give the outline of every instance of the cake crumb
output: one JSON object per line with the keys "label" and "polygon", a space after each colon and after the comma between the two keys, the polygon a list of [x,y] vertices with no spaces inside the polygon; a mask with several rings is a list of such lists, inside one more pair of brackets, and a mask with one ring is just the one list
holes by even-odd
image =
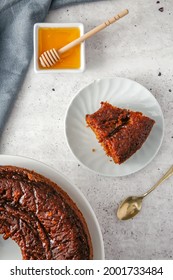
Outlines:
{"label": "cake crumb", "polygon": [[158,9],[161,13],[162,12],[164,11],[164,7],[162,7]]}
{"label": "cake crumb", "polygon": [[97,150],[94,148],[93,147],[92,152],[95,152]]}
{"label": "cake crumb", "polygon": [[158,76],[161,76],[161,72],[160,73],[159,71]]}
{"label": "cake crumb", "polygon": [[171,88],[170,90],[169,88],[169,92],[172,92]]}

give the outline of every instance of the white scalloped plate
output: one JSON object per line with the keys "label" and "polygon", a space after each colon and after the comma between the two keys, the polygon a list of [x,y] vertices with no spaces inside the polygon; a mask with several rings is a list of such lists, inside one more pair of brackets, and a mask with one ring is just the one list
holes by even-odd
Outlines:
{"label": "white scalloped plate", "polygon": [[[80,91],[73,99],[67,111],[65,122],[65,130],[67,142],[71,150],[75,156],[84,166],[97,173],[108,176],[125,176],[140,170],[148,164],[156,155],[162,143],[164,132],[164,121],[162,112],[160,106],[154,97],[146,88],[134,81],[127,79],[117,77],[113,79],[107,79],[97,80]],[[95,136],[91,129],[86,126],[85,115],[93,113],[100,108],[100,101],[107,101],[113,105],[120,107],[142,112],[145,115],[155,120],[155,124],[148,138],[140,149],[130,158],[124,163],[120,165],[116,164],[112,161],[110,161],[111,158],[107,156],[100,145],[97,141]]]}
{"label": "white scalloped plate", "polygon": [[[38,161],[32,159],[19,156],[4,155],[0,155],[0,165],[11,165],[29,169],[34,171],[48,178],[59,185],[72,199],[76,204],[82,213],[86,221],[90,233],[93,246],[93,258],[96,260],[104,259],[104,246],[101,231],[96,217],[89,203],[81,191],[76,187],[69,182],[67,178],[56,170],[50,167],[45,164]],[[21,255],[20,250],[16,243],[10,239],[4,241],[1,234],[0,236],[0,260],[14,260],[21,259]]]}

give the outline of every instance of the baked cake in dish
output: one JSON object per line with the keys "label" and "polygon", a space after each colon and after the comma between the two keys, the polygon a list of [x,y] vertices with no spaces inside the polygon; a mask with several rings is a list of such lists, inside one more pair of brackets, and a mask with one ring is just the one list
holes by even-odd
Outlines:
{"label": "baked cake in dish", "polygon": [[0,233],[3,234],[4,239],[11,238],[20,246],[23,259],[32,260],[83,260],[92,259],[93,253],[90,235],[83,215],[72,200],[59,186],[48,179],[32,171],[12,166],[0,166]]}
{"label": "baked cake in dish", "polygon": [[107,102],[101,102],[101,108],[93,114],[87,114],[86,119],[87,125],[92,129],[96,136],[99,142],[103,147],[107,155],[111,157],[114,161],[116,163],[120,164],[124,162],[134,154],[138,150],[139,150],[148,137],[153,126],[155,121],[150,118],[145,116],[140,112],[134,112],[130,110],[120,108],[113,106]]}

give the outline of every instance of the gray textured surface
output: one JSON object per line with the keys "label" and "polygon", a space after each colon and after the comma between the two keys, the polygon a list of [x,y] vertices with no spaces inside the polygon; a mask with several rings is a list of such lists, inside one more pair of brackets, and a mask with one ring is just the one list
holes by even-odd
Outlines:
{"label": "gray textured surface", "polygon": [[[173,259],[173,178],[166,182],[145,200],[141,214],[134,219],[126,222],[120,222],[116,219],[115,210],[122,199],[128,195],[141,193],[147,190],[167,169],[173,162],[173,131],[172,127],[173,105],[173,22],[172,18],[173,14],[172,0],[165,1],[160,0],[160,4],[156,4],[156,0],[119,0],[87,4],[80,6],[67,7],[57,11],[52,11],[47,18],[47,22],[83,22],[87,31],[115,13],[125,8],[129,8],[130,13],[127,18],[92,38],[86,44],[87,69],[84,74],[35,75],[32,61],[25,81],[4,132],[0,145],[1,153],[29,156],[42,161],[56,168],[70,178],[72,182],[82,190],[92,206],[98,218],[104,238],[106,259]],[[79,89],[98,78],[120,76],[130,78],[139,82],[151,91],[161,105],[165,119],[165,134],[162,146],[157,156],[148,166],[139,172],[130,176],[119,178],[109,178],[97,175],[80,166],[69,150],[64,138],[64,118],[69,103]],[[159,7],[164,7],[164,12],[159,11]]]}

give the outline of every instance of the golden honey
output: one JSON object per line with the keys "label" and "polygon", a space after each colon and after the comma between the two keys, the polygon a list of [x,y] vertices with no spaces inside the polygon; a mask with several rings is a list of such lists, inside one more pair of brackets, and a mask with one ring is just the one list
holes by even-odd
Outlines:
{"label": "golden honey", "polygon": [[[52,48],[59,49],[64,46],[71,42],[77,38],[80,37],[80,29],[77,27],[40,27],[38,30],[38,57],[45,51],[52,49]],[[80,68],[81,64],[80,57],[81,48],[80,44],[61,55],[61,59],[54,65],[50,68],[45,68],[47,69],[45,70],[52,69],[76,69]],[[39,68],[41,69],[45,69],[41,65],[38,58]]]}

